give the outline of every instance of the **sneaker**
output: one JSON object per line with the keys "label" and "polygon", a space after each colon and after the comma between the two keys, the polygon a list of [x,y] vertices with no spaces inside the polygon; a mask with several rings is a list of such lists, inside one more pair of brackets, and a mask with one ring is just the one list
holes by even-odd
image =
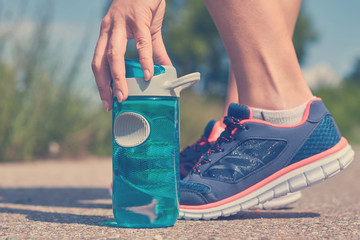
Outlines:
{"label": "sneaker", "polygon": [[226,129],[208,151],[200,159],[191,173],[186,176],[180,183],[180,218],[189,219],[213,219],[223,216],[228,216],[266,202],[274,198],[283,196],[291,192],[296,192],[304,188],[320,182],[334,175],[345,168],[353,159],[354,153],[346,139],[342,137],[334,120],[320,98],[315,98],[307,104],[302,120],[298,124],[291,126],[285,126],[275,125],[262,120],[253,119],[251,109],[243,105],[233,104],[229,106],[228,115],[225,119]]}
{"label": "sneaker", "polygon": [[191,171],[202,155],[208,151],[211,146],[211,143],[215,142],[220,135],[225,129],[220,126],[220,122],[215,120],[211,120],[206,126],[203,134],[198,141],[191,145],[186,147],[180,154],[180,179],[182,179]]}
{"label": "sneaker", "polygon": [[[201,138],[197,142],[192,145],[185,148],[180,154],[180,167],[181,179],[185,177],[188,174],[189,170],[192,170],[194,166],[199,160],[202,155],[207,152],[213,142],[215,142],[218,137],[224,129],[220,126],[220,122],[215,120],[211,120],[207,125]],[[281,209],[287,207],[287,206],[296,202],[301,198],[302,195],[299,191],[294,193],[290,193],[284,196],[279,197],[267,202],[255,206],[250,209],[253,210],[260,210],[277,209]],[[111,198],[112,196],[112,185],[111,183],[108,191]]]}
{"label": "sneaker", "polygon": [[[203,134],[200,139],[193,144],[185,148],[180,154],[180,180],[187,176],[190,171],[192,171],[194,166],[198,162],[202,155],[206,153],[224,130],[225,129],[220,126],[220,122],[215,120],[211,120],[206,126]],[[279,209],[284,208],[293,203],[299,200],[302,196],[300,192],[292,193],[274,199],[263,204],[256,205],[251,209],[263,209],[261,210],[270,209]]]}

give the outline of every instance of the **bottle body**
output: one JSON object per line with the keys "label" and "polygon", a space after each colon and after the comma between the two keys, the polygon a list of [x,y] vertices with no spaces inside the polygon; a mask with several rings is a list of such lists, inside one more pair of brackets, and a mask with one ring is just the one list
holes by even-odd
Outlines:
{"label": "bottle body", "polygon": [[113,212],[118,225],[124,227],[135,227],[144,228],[173,226],[178,215],[178,201],[179,175],[178,171],[179,159],[179,105],[177,97],[169,97],[131,96],[124,103],[118,103],[114,97],[113,112]]}

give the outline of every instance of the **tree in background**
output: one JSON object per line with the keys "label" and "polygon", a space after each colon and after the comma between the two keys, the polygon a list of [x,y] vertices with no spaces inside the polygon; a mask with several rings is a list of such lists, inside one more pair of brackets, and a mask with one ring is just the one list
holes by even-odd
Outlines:
{"label": "tree in background", "polygon": [[[180,75],[196,71],[201,71],[204,84],[204,90],[213,94],[226,93],[229,61],[226,52],[216,28],[203,2],[196,0],[172,0],[167,2],[167,11],[165,15],[163,34],[166,47],[171,58]],[[296,52],[300,63],[302,63],[306,55],[306,46],[317,38],[315,31],[312,27],[310,18],[302,9],[299,15],[294,34],[293,40]]]}
{"label": "tree in background", "polygon": [[294,31],[293,38],[293,43],[295,48],[296,54],[300,64],[304,62],[306,55],[306,51],[308,44],[312,43],[312,42],[316,41],[317,37],[317,33],[316,33],[315,29],[313,29],[310,17],[307,14],[302,8],[300,11]]}
{"label": "tree in background", "polygon": [[360,58],[357,58],[355,61],[354,67],[351,73],[345,79],[346,84],[348,85],[352,85],[357,88],[360,88]]}

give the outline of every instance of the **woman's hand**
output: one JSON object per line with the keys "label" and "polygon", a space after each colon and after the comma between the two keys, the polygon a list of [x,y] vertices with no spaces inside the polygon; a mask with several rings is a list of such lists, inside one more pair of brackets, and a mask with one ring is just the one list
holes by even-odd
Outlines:
{"label": "woman's hand", "polygon": [[113,85],[118,101],[121,102],[127,99],[128,95],[128,90],[125,75],[125,69],[124,56],[128,39],[135,39],[140,63],[144,72],[144,76],[145,80],[149,80],[153,77],[154,69],[153,57],[157,63],[164,65],[172,65],[167,53],[162,39],[161,30],[162,23],[165,11],[165,0],[114,0],[109,9],[101,24],[100,34],[95,51],[92,63],[92,67],[95,77],[97,85],[104,107],[108,112],[112,107],[112,90],[110,86],[110,73],[113,80]]}

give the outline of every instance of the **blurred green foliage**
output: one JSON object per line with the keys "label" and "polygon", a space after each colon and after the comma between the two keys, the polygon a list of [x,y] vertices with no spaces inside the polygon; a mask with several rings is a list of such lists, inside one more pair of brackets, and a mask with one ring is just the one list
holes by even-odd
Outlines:
{"label": "blurred green foliage", "polygon": [[306,47],[311,43],[317,40],[317,34],[315,30],[316,29],[313,29],[310,17],[301,9],[298,17],[293,36],[293,43],[295,48],[296,54],[300,64],[304,62],[306,54]]}
{"label": "blurred green foliage", "polygon": [[181,93],[180,104],[180,148],[182,149],[191,144],[199,138],[203,134],[204,128],[208,122],[212,119],[220,119],[222,115],[224,108],[224,101],[217,96],[213,95],[201,95],[195,94],[190,88]]}
{"label": "blurred green foliage", "polygon": [[[107,113],[98,105],[89,105],[88,100],[80,95],[74,85],[78,78],[79,63],[83,57],[83,52],[87,45],[86,35],[78,53],[72,62],[71,68],[65,71],[61,66],[62,56],[53,53],[46,30],[51,22],[51,11],[44,11],[45,13],[38,23],[28,44],[24,46],[9,34],[0,35],[0,55],[10,41],[16,59],[10,64],[0,57],[0,161],[29,160],[40,157],[53,157],[84,154],[111,155],[111,113]],[[203,95],[196,94],[190,90],[183,92],[181,100],[181,148],[192,142],[201,135],[204,127],[210,119],[219,119],[222,114],[227,81],[228,59],[223,45],[215,27],[202,1],[192,0],[168,0],[164,23],[164,40],[172,60],[180,75],[195,71],[201,71],[204,84]],[[322,97],[337,121],[343,133],[352,140],[360,142],[360,112],[357,108],[360,104],[360,59],[351,74],[341,83],[340,87],[324,87],[316,91],[316,95]],[[294,43],[300,61],[304,60],[307,44],[317,38],[311,26],[308,16],[301,11],[294,35]],[[129,57],[137,57],[130,45]]]}
{"label": "blurred green foliage", "polygon": [[360,74],[360,58],[356,61],[351,73],[346,77],[342,81],[339,86],[331,87],[321,87],[315,91],[315,95],[323,98],[323,100],[328,108],[335,119],[343,135],[353,142],[359,144],[360,142]]}
{"label": "blurred green foliage", "polygon": [[[69,69],[65,72],[61,64],[61,58],[56,58],[49,42],[48,27],[51,22],[51,10],[41,16],[36,27],[33,31],[29,40],[24,44],[21,39],[17,39],[11,36],[10,31],[0,36],[0,56],[3,56],[5,48],[11,48],[14,60],[10,63],[0,58],[0,97],[0,161],[31,160],[35,157],[48,157],[58,156],[65,153],[76,154],[86,153],[95,142],[103,142],[104,126],[105,121],[96,121],[97,116],[99,116],[100,108],[92,109],[78,93],[74,85],[76,81],[78,72],[78,64],[83,57],[84,49],[80,48]],[[111,146],[103,148],[108,154]],[[105,114],[101,114],[99,118],[104,118]],[[82,47],[88,47],[85,42]],[[108,125],[109,119],[105,119]],[[101,153],[102,149],[97,151]]]}

